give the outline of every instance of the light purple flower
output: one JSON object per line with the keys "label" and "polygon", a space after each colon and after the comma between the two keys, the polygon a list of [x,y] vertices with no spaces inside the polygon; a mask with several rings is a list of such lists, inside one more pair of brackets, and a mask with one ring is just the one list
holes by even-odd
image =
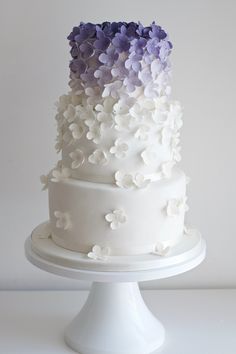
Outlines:
{"label": "light purple flower", "polygon": [[100,66],[99,69],[94,72],[94,77],[98,79],[97,81],[99,85],[99,86],[103,87],[106,84],[111,82],[112,80],[111,69],[109,67],[105,66]]}
{"label": "light purple flower", "polygon": [[137,73],[132,70],[129,72],[129,76],[124,79],[124,84],[126,87],[128,92],[133,92],[135,90],[136,86],[141,86],[142,84],[138,77]]}
{"label": "light purple flower", "polygon": [[115,47],[118,53],[120,53],[128,51],[130,47],[130,43],[129,39],[126,34],[126,27],[123,25],[122,24],[120,31],[120,33],[116,33],[116,34],[113,40],[112,39],[112,43]]}
{"label": "light purple flower", "polygon": [[141,69],[141,65],[140,62],[142,58],[142,56],[133,52],[129,55],[129,56],[127,60],[125,62],[125,66],[128,70],[132,69],[136,72],[137,72]]}
{"label": "light purple flower", "polygon": [[128,76],[129,72],[126,68],[125,65],[125,61],[119,60],[114,64],[116,65],[112,68],[111,72],[114,78],[115,77],[121,79],[123,79]]}
{"label": "light purple flower", "polygon": [[110,46],[105,53],[100,54],[99,59],[100,62],[110,67],[112,67],[114,63],[114,62],[118,60],[119,54],[118,54],[113,46]]}
{"label": "light purple flower", "polygon": [[147,50],[149,54],[153,54],[155,57],[159,57],[160,46],[159,43],[160,42],[158,38],[154,37],[156,38],[153,38],[147,41]]}
{"label": "light purple flower", "polygon": [[130,52],[134,52],[133,51],[138,54],[142,55],[144,53],[144,49],[146,45],[147,41],[146,39],[142,38],[135,38],[131,43]]}
{"label": "light purple flower", "polygon": [[94,47],[99,50],[104,51],[107,49],[110,43],[110,39],[107,37],[105,35],[103,31],[97,27],[97,39],[94,43]]}
{"label": "light purple flower", "polygon": [[152,28],[150,32],[149,31],[150,38],[158,38],[160,40],[165,39],[167,36],[166,32],[159,26],[158,26],[154,24],[152,24],[151,28]]}

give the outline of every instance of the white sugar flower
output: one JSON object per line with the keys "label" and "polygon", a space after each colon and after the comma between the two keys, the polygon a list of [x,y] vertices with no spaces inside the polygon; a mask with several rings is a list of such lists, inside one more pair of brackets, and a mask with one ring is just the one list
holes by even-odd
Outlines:
{"label": "white sugar flower", "polygon": [[182,117],[183,115],[182,107],[178,101],[172,101],[169,106],[169,109],[167,118],[167,122],[171,129],[176,132],[177,131],[182,127],[183,123]]}
{"label": "white sugar flower", "polygon": [[172,137],[172,132],[168,126],[166,126],[162,128],[160,134],[161,132],[161,143],[166,146],[170,145]]}
{"label": "white sugar flower", "polygon": [[71,165],[72,169],[76,169],[83,164],[85,159],[83,151],[79,149],[76,149],[76,150],[70,153],[69,155],[71,158],[73,160]]}
{"label": "white sugar flower", "polygon": [[108,84],[103,85],[105,86],[104,90],[102,94],[102,97],[106,97],[110,96],[116,99],[117,98],[119,98],[119,90],[120,90],[122,86],[122,82],[120,81],[116,81]]}
{"label": "white sugar flower", "polygon": [[56,211],[53,213],[57,220],[56,221],[56,227],[64,230],[68,230],[72,227],[71,220],[70,214],[66,212]]}
{"label": "white sugar flower", "polygon": [[71,175],[71,170],[69,168],[62,166],[61,167],[61,168],[54,169],[52,172],[52,176],[51,181],[55,182],[59,182],[64,180],[65,179],[69,178]]}
{"label": "white sugar flower", "polygon": [[56,138],[56,142],[55,147],[57,153],[58,153],[62,150],[63,144],[63,136],[61,132],[62,131],[58,132],[58,134]]}
{"label": "white sugar flower", "polygon": [[186,185],[187,185],[191,182],[191,178],[189,176],[185,176],[186,180]]}
{"label": "white sugar flower", "polygon": [[136,138],[140,140],[147,140],[148,138],[148,134],[150,130],[150,128],[146,125],[141,125],[136,131],[134,135],[135,137]]}
{"label": "white sugar flower", "polygon": [[115,116],[115,120],[116,126],[115,124],[115,129],[119,131],[128,130],[129,130],[131,126],[134,121],[134,119],[131,115],[127,114],[123,114],[125,115],[117,115]]}
{"label": "white sugar flower", "polygon": [[196,234],[196,230],[188,227],[185,225],[184,224],[184,229],[183,230],[185,235],[190,236],[194,236]]}
{"label": "white sugar flower", "polygon": [[100,142],[101,136],[101,129],[99,124],[98,123],[94,123],[90,128],[89,126],[89,131],[88,131],[86,136],[88,140],[92,140],[95,144],[98,144]]}
{"label": "white sugar flower", "polygon": [[37,237],[40,239],[47,239],[51,237],[51,226],[49,222],[47,223],[45,223],[41,229],[40,227],[38,234],[37,232]]}
{"label": "white sugar flower", "polygon": [[121,141],[121,139],[117,139],[114,144],[115,145],[110,148],[110,153],[115,155],[118,158],[123,158],[125,157],[127,152],[129,148],[128,144],[124,142]]}
{"label": "white sugar flower", "polygon": [[103,247],[103,248],[98,245],[94,245],[96,246],[93,246],[92,251],[87,254],[88,258],[95,260],[106,261],[107,261],[107,259],[110,254],[110,248],[108,247]]}
{"label": "white sugar flower", "polygon": [[136,188],[145,188],[150,184],[151,180],[147,178],[143,175],[140,173],[136,173],[134,177],[134,181]]}
{"label": "white sugar flower", "polygon": [[136,186],[134,182],[134,180],[132,174],[126,174],[120,171],[117,171],[115,174],[115,179],[116,185],[122,188],[135,188]]}
{"label": "white sugar flower", "polygon": [[181,161],[181,153],[180,155],[181,147],[179,146],[175,146],[177,147],[172,148],[172,156],[173,160],[177,162]]}
{"label": "white sugar flower", "polygon": [[115,230],[119,228],[122,224],[126,223],[127,219],[127,217],[124,211],[125,210],[119,209],[115,209],[117,210],[114,210],[110,213],[106,214],[105,217],[106,221],[110,223],[110,228],[113,230]]}
{"label": "white sugar flower", "polygon": [[108,162],[108,158],[107,154],[104,150],[98,149],[97,149],[88,157],[88,161],[93,164],[102,165],[106,165]]}
{"label": "white sugar flower", "polygon": [[164,178],[170,178],[172,174],[172,168],[174,167],[175,163],[175,161],[169,161],[162,163],[160,167],[161,173],[161,177]]}
{"label": "white sugar flower", "polygon": [[147,187],[150,182],[150,179],[146,179],[142,174],[138,173],[134,174],[135,175],[131,174],[124,173],[120,171],[117,171],[115,174],[115,179],[116,185],[122,188],[131,188],[129,189],[138,188],[143,188]]}
{"label": "white sugar flower", "polygon": [[187,199],[186,196],[180,199],[172,199],[168,200],[166,207],[166,212],[168,216],[175,216],[179,215],[182,211],[187,211],[188,209],[188,207],[186,203]]}
{"label": "white sugar flower", "polygon": [[153,149],[155,148],[148,148],[144,150],[141,154],[142,159],[145,164],[148,165],[152,165],[156,164],[157,160],[157,154],[155,150]]}
{"label": "white sugar flower", "polygon": [[85,94],[88,96],[87,101],[87,105],[90,106],[94,106],[100,101],[101,97],[101,92],[100,87],[89,87],[85,88]]}
{"label": "white sugar flower", "polygon": [[130,108],[133,106],[134,102],[134,98],[130,97],[121,97],[118,102],[114,104],[113,110],[116,115],[125,114],[129,113]]}
{"label": "white sugar flower", "polygon": [[77,114],[75,106],[74,106],[71,104],[69,104],[67,108],[63,114],[63,115],[68,122],[69,123],[73,122],[76,118]]}
{"label": "white sugar flower", "polygon": [[95,110],[98,112],[97,115],[97,119],[101,124],[101,128],[104,129],[112,127],[113,123],[114,125],[112,113],[113,111],[113,106],[115,101],[114,99],[110,97],[106,97],[104,100],[103,104],[98,104],[95,106]]}
{"label": "white sugar flower", "polygon": [[71,132],[73,139],[78,140],[81,138],[85,130],[85,128],[82,122],[81,121],[78,123],[73,123],[69,125],[69,129]]}
{"label": "white sugar flower", "polygon": [[170,250],[170,247],[168,246],[165,247],[163,243],[158,242],[155,246],[153,252],[151,253],[161,256],[167,256]]}
{"label": "white sugar flower", "polygon": [[67,108],[68,104],[69,106],[70,100],[70,95],[63,95],[59,97],[59,101],[55,103],[55,104],[57,108],[58,112],[64,112]]}
{"label": "white sugar flower", "polygon": [[48,188],[48,186],[50,178],[50,173],[46,175],[41,175],[40,178],[41,183],[44,185],[42,189],[43,190],[49,189]]}

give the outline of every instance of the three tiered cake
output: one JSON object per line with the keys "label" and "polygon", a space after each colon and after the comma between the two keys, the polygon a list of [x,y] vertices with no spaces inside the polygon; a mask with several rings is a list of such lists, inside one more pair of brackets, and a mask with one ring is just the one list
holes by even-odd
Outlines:
{"label": "three tiered cake", "polygon": [[186,176],[175,164],[180,161],[179,131],[182,125],[182,112],[180,104],[170,98],[170,77],[171,69],[169,59],[172,46],[165,31],[154,23],[145,28],[141,23],[105,22],[101,24],[83,23],[73,29],[68,37],[72,59],[70,63],[70,92],[58,98],[56,119],[58,134],[56,144],[56,151],[61,154],[61,159],[48,175],[40,178],[49,192],[50,230],[52,241],[62,248],[83,254],[88,260],[105,262],[115,256],[126,256],[152,254],[162,256],[167,255],[175,245],[181,242],[184,232],[184,220],[186,208]]}

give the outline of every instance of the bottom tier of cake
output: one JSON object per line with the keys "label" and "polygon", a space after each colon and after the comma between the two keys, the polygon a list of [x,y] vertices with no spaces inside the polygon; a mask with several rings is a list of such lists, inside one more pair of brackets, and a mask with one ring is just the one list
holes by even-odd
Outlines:
{"label": "bottom tier of cake", "polygon": [[152,252],[163,253],[178,242],[183,233],[186,204],[186,178],[184,173],[175,167],[171,178],[151,183],[147,188],[134,190],[119,188],[115,185],[109,184],[87,182],[73,179],[49,183],[49,204],[52,239],[58,245],[67,249],[88,254],[92,258],[104,257],[108,255],[126,255],[143,254]]}

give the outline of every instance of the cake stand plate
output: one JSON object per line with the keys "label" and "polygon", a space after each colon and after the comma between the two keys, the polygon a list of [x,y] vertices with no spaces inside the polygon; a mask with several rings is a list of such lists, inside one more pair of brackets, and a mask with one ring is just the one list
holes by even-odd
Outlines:
{"label": "cake stand plate", "polygon": [[[144,302],[139,289],[138,282],[169,277],[185,272],[199,265],[204,260],[206,249],[205,242],[199,233],[195,231],[184,237],[180,245],[177,246],[167,258],[154,255],[138,256],[110,259],[102,270],[96,271],[97,264],[90,261],[84,255],[64,249],[55,245],[51,238],[45,238],[42,228],[46,227],[45,223],[34,230],[32,234],[25,242],[25,253],[28,260],[36,266],[46,271],[66,277],[93,282],[88,298],[82,309],[65,331],[65,342],[73,349],[81,354],[148,354],[156,350],[164,343],[165,331],[160,321],[154,317]],[[118,270],[122,265],[123,260],[123,270]]]}

